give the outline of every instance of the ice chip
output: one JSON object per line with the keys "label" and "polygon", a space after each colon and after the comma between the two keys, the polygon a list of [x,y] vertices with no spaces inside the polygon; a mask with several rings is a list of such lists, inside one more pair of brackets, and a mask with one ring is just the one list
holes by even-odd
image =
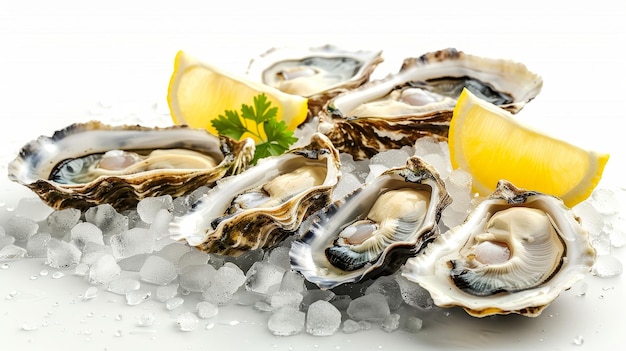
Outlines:
{"label": "ice chip", "polygon": [[140,217],[142,221],[149,224],[153,222],[157,216],[160,210],[164,209],[170,212],[172,212],[174,208],[173,199],[171,195],[164,195],[160,196],[143,198],[137,205],[137,212]]}
{"label": "ice chip", "polygon": [[186,251],[178,258],[177,263],[179,269],[183,269],[185,267],[193,265],[205,265],[209,263],[211,257],[207,253],[188,246],[185,246],[189,249]]}
{"label": "ice chip", "polygon": [[170,223],[173,217],[172,213],[166,209],[160,209],[156,214],[153,220],[150,225],[150,229],[155,233],[158,239],[169,237],[170,233],[169,228]]}
{"label": "ice chip", "polygon": [[83,249],[86,243],[94,243],[104,245],[103,236],[102,230],[93,224],[88,222],[82,222],[77,224],[71,228],[70,233],[71,243],[73,244],[81,250]]}
{"label": "ice chip", "polygon": [[147,312],[140,315],[138,321],[138,326],[144,327],[148,327],[153,325],[156,319],[156,316],[154,312]]}
{"label": "ice chip", "polygon": [[78,248],[66,242],[53,238],[48,241],[48,249],[47,247],[46,262],[50,267],[60,269],[69,269],[75,267],[80,262],[81,252]]}
{"label": "ice chip", "polygon": [[307,333],[317,336],[329,336],[334,334],[339,328],[341,324],[341,312],[333,305],[329,301],[319,300],[310,305],[307,311],[306,318],[306,329]]}
{"label": "ice chip", "polygon": [[621,261],[617,258],[611,255],[598,255],[595,263],[592,270],[593,275],[602,278],[611,278],[622,274],[623,268]]}
{"label": "ice chip", "polygon": [[139,288],[141,289],[135,290],[127,291],[125,295],[126,301],[127,304],[132,306],[140,304],[150,299],[151,295],[151,291],[143,288]]}
{"label": "ice chip", "polygon": [[343,174],[342,175],[334,190],[332,194],[332,202],[342,198],[348,194],[352,192],[363,184],[360,178],[353,174],[349,173]]}
{"label": "ice chip", "polygon": [[188,266],[180,270],[178,282],[179,282],[181,288],[191,292],[201,292],[208,288],[209,284],[211,284],[217,274],[217,270],[210,265],[194,265]]}
{"label": "ice chip", "polygon": [[379,293],[372,293],[353,299],[347,309],[347,313],[350,318],[359,321],[382,321],[391,313],[385,296]]}
{"label": "ice chip", "polygon": [[176,322],[178,326],[181,331],[191,331],[195,330],[199,322],[199,320],[197,316],[191,312],[187,312],[180,314],[177,319]]}
{"label": "ice chip", "polygon": [[163,286],[159,286],[156,290],[156,296],[157,300],[161,302],[165,302],[170,299],[176,296],[177,296],[178,292],[179,284],[177,283],[171,283],[173,284]]}
{"label": "ice chip", "polygon": [[303,294],[302,307],[305,311],[313,303],[320,300],[326,301],[330,302],[335,297],[335,293],[333,291],[329,290],[312,289],[305,291]]}
{"label": "ice chip", "polygon": [[202,295],[203,299],[217,305],[223,305],[230,301],[238,290],[244,284],[246,277],[242,270],[232,263],[226,263],[225,265],[219,268],[215,274],[214,278],[210,280],[208,286],[203,290]]}
{"label": "ice chip", "polygon": [[304,277],[301,273],[291,270],[285,272],[281,281],[279,291],[294,292],[300,293],[306,290],[305,281]]}
{"label": "ice chip", "polygon": [[22,258],[26,256],[27,252],[27,250],[21,247],[11,244],[0,249],[0,261],[4,261],[17,260]]}
{"label": "ice chip", "polygon": [[103,255],[107,254],[112,255],[112,250],[110,246],[108,246],[92,242],[87,242],[82,250],[81,263],[85,263],[91,265]]}
{"label": "ice chip", "polygon": [[608,216],[617,213],[621,206],[619,200],[613,191],[609,189],[596,189],[592,192],[591,197],[592,205],[600,214]]}
{"label": "ice chip", "polygon": [[410,156],[405,150],[401,149],[391,149],[389,150],[381,151],[370,158],[370,164],[380,164],[385,166],[388,168],[400,167],[405,165],[407,160]]}
{"label": "ice chip", "polygon": [[71,208],[66,209],[58,210],[51,213],[46,219],[49,231],[51,236],[58,239],[62,239],[68,235],[73,227],[79,222],[81,215],[81,211],[77,209]]}
{"label": "ice chip", "polygon": [[173,297],[165,301],[165,306],[168,311],[171,311],[183,305],[184,301],[185,300],[181,297]]}
{"label": "ice chip", "polygon": [[43,232],[37,233],[30,237],[26,244],[27,254],[28,257],[38,257],[36,258],[46,257],[47,253],[47,248],[48,242],[51,238],[51,234]]}
{"label": "ice chip", "polygon": [[218,315],[219,310],[218,306],[207,301],[202,301],[197,303],[196,307],[196,311],[199,317],[203,319],[207,319],[212,318]]}
{"label": "ice chip", "polygon": [[138,254],[125,258],[118,260],[118,264],[124,271],[139,272],[141,268],[147,259],[152,255],[147,253],[145,254]]}
{"label": "ice chip", "polygon": [[434,304],[429,292],[420,286],[420,285],[410,281],[402,275],[398,274],[395,277],[400,287],[403,299],[405,303],[411,306],[420,308],[421,309],[429,309],[433,308]]}
{"label": "ice chip", "polygon": [[277,310],[281,308],[286,307],[299,308],[303,298],[302,294],[295,292],[283,291],[279,291],[274,293],[270,296],[270,305],[272,310]]}
{"label": "ice chip", "polygon": [[268,255],[267,262],[273,264],[282,268],[286,271],[290,270],[291,268],[290,256],[289,255],[290,247],[280,246],[271,250]]}
{"label": "ice chip", "polygon": [[397,310],[403,302],[401,290],[399,285],[394,276],[381,276],[375,280],[373,284],[372,284],[365,290],[365,294],[375,293],[379,293],[385,296],[391,311]]}
{"label": "ice chip", "polygon": [[5,235],[9,235],[15,238],[16,243],[24,243],[32,236],[38,231],[39,227],[38,223],[31,219],[26,217],[16,215],[9,218],[4,225]]}
{"label": "ice chip", "polygon": [[422,330],[423,325],[423,321],[420,318],[412,316],[408,316],[404,324],[404,329],[410,333],[416,333]]}
{"label": "ice chip", "polygon": [[7,235],[5,234],[4,229],[1,225],[0,228],[0,249],[8,245],[10,245],[15,243],[15,239],[13,236]]}
{"label": "ice chip", "polygon": [[386,332],[392,332],[398,329],[400,325],[400,315],[396,313],[393,313],[384,318],[381,324],[381,329],[385,331]]}
{"label": "ice chip", "polygon": [[432,154],[443,154],[442,149],[438,141],[434,138],[429,136],[425,136],[427,137],[418,138],[414,145],[415,155],[420,157],[425,155]]}
{"label": "ice chip", "polygon": [[113,250],[113,254],[117,259],[126,258],[137,254],[150,253],[153,251],[155,244],[155,236],[153,232],[148,229],[142,228],[133,228],[112,236],[110,240],[110,244]]}
{"label": "ice chip", "polygon": [[282,336],[289,336],[301,333],[304,328],[305,322],[305,313],[293,308],[286,307],[274,312],[270,317],[267,323],[269,329],[273,335]]}
{"label": "ice chip", "polygon": [[361,326],[358,322],[351,319],[348,319],[343,322],[342,331],[347,334],[352,334],[361,331]]}
{"label": "ice chip", "polygon": [[150,255],[143,264],[139,272],[140,280],[157,285],[166,285],[172,282],[178,276],[178,271],[175,265],[171,262],[157,255]]}
{"label": "ice chip", "polygon": [[264,294],[270,294],[280,288],[280,284],[285,273],[285,268],[265,262],[259,261],[253,264],[246,274],[245,286],[246,290]]}
{"label": "ice chip", "polygon": [[380,164],[370,164],[369,167],[370,171],[366,179],[365,178],[365,183],[369,183],[371,182],[377,177],[381,174],[388,169],[388,167],[384,165]]}
{"label": "ice chip", "polygon": [[101,204],[90,208],[85,211],[85,220],[88,222],[93,224],[102,230],[104,236],[106,237],[120,233],[129,229],[129,221],[128,217],[119,213],[109,204]]}
{"label": "ice chip", "polygon": [[141,286],[140,281],[133,278],[126,277],[124,278],[120,278],[113,280],[109,282],[107,290],[113,293],[121,295],[125,295],[129,291],[138,290]]}
{"label": "ice chip", "polygon": [[90,267],[88,275],[89,282],[92,284],[107,284],[113,281],[119,277],[121,273],[121,269],[112,255],[108,254],[104,254]]}
{"label": "ice chip", "polygon": [[27,198],[23,198],[19,200],[14,213],[18,216],[29,218],[36,222],[44,221],[54,210],[54,209],[45,204],[40,198],[36,197],[29,197]]}
{"label": "ice chip", "polygon": [[155,254],[171,262],[176,265],[178,265],[180,258],[185,254],[195,249],[180,242],[173,242],[162,247],[159,251],[155,252]]}

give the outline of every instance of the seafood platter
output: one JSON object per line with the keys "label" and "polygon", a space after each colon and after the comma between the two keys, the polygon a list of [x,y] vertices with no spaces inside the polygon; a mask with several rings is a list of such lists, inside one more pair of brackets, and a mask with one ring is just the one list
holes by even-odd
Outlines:
{"label": "seafood platter", "polygon": [[440,169],[419,155],[408,155],[404,164],[386,169],[342,195],[334,193],[346,172],[342,159],[368,160],[385,151],[412,147],[422,139],[445,145],[455,104],[463,89],[515,115],[541,93],[543,78],[521,63],[508,59],[481,57],[451,47],[406,58],[397,71],[377,80],[370,77],[383,60],[381,51],[347,51],[331,45],[311,48],[274,48],[250,60],[247,77],[287,93],[308,98],[308,117],[295,132],[301,140],[283,154],[266,157],[252,164],[255,142],[248,138],[241,140],[184,125],[153,127],[137,125],[113,125],[98,121],[73,124],[48,136],[41,136],[23,146],[8,168],[9,179],[30,189],[53,210],[79,209],[83,213],[96,206],[109,205],[121,214],[134,209],[143,199],[169,197],[190,203],[184,211],[172,212],[168,230],[170,239],[227,261],[256,252],[268,253],[278,247],[287,248],[291,272],[303,278],[309,289],[342,291],[391,276],[425,290],[437,308],[461,308],[472,318],[511,314],[535,318],[563,293],[591,273],[597,254],[579,217],[558,197],[531,189],[524,189],[503,178],[492,193],[470,198],[459,225],[443,226],[442,213],[455,203]]}

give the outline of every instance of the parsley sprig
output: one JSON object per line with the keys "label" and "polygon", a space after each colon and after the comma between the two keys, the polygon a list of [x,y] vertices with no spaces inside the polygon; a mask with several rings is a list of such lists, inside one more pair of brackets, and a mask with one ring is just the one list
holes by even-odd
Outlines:
{"label": "parsley sprig", "polygon": [[259,159],[269,156],[279,155],[288,150],[291,145],[298,140],[293,135],[293,131],[289,130],[285,122],[277,120],[278,107],[270,107],[271,103],[265,94],[261,93],[253,98],[253,106],[243,104],[240,110],[241,114],[235,110],[225,110],[224,114],[211,121],[213,127],[217,130],[219,134],[228,136],[234,139],[239,140],[245,133],[249,133],[262,142],[257,143],[255,153],[252,164],[256,164]]}

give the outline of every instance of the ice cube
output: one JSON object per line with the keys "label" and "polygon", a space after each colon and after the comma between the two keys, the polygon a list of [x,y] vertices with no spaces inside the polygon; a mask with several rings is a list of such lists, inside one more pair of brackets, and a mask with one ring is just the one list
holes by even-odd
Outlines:
{"label": "ice cube", "polygon": [[244,283],[246,290],[268,295],[280,289],[280,284],[285,273],[285,269],[279,266],[262,261],[258,261],[253,264],[246,274],[246,281]]}
{"label": "ice cube", "polygon": [[329,301],[319,300],[310,305],[307,311],[306,318],[306,329],[307,333],[317,336],[329,336],[334,334],[339,328],[341,324],[341,312],[333,305]]}
{"label": "ice cube", "polygon": [[47,246],[48,242],[51,238],[51,234],[43,232],[37,233],[30,237],[26,245],[26,248],[28,252],[27,255],[29,257],[46,257],[47,253]]}
{"label": "ice cube", "polygon": [[18,260],[26,256],[27,252],[27,250],[21,247],[11,244],[0,249],[0,261]]}
{"label": "ice cube", "polygon": [[191,292],[201,292],[208,288],[209,284],[211,284],[217,274],[217,270],[210,265],[194,265],[188,266],[180,270],[179,278],[178,281],[181,288]]}
{"label": "ice cube", "polygon": [[210,256],[206,253],[188,246],[187,247],[187,251],[182,255],[178,257],[177,264],[180,270],[185,267],[193,265],[203,265],[208,264],[210,260]]}
{"label": "ice cube", "polygon": [[153,222],[157,216],[160,210],[164,209],[170,212],[172,212],[174,208],[173,199],[171,195],[164,195],[160,196],[143,198],[137,205],[137,212],[140,217],[142,221],[149,224]]}
{"label": "ice cube", "polygon": [[429,292],[423,288],[418,284],[413,283],[403,276],[399,274],[395,275],[395,277],[400,287],[402,294],[403,299],[405,303],[411,306],[420,308],[421,309],[429,309],[433,308],[434,304]]}
{"label": "ice cube", "polygon": [[195,330],[199,322],[198,316],[197,318],[196,315],[191,312],[185,312],[178,316],[176,323],[181,331],[191,331]]}
{"label": "ice cube", "polygon": [[153,232],[148,229],[142,228],[133,228],[114,235],[111,237],[110,244],[113,250],[114,256],[118,259],[124,258],[139,254],[150,253],[153,251],[155,244],[155,236]]}
{"label": "ice cube", "polygon": [[267,323],[267,325],[272,334],[279,336],[289,336],[299,334],[304,329],[305,321],[305,313],[294,308],[286,307],[274,312],[270,317]]}
{"label": "ice cube", "polygon": [[390,309],[385,296],[379,293],[372,293],[353,299],[348,307],[347,312],[348,316],[352,319],[359,321],[363,320],[368,321],[383,321],[390,313]]}
{"label": "ice cube", "polygon": [[78,248],[64,241],[52,238],[48,241],[47,250],[47,264],[51,267],[61,269],[69,269],[75,267],[80,262],[81,252]]}
{"label": "ice cube", "polygon": [[88,275],[89,282],[92,284],[107,284],[113,281],[119,277],[121,273],[121,269],[112,255],[108,254],[104,254],[90,267]]}
{"label": "ice cube", "polygon": [[306,289],[304,276],[300,273],[292,270],[288,270],[284,274],[280,284],[280,291],[293,292],[301,293],[305,291]]}
{"label": "ice cube", "polygon": [[125,278],[119,278],[115,280],[109,282],[107,290],[116,294],[125,295],[129,291],[138,290],[141,286],[140,281],[136,279],[127,277]]}
{"label": "ice cube", "polygon": [[385,317],[381,324],[381,329],[389,333],[394,331],[398,329],[400,325],[400,315],[396,313],[393,313]]}
{"label": "ice cube", "polygon": [[202,295],[203,299],[217,305],[223,305],[230,301],[239,288],[244,284],[246,277],[242,270],[232,263],[227,263],[218,269],[213,279],[210,280],[208,286],[203,290]]}
{"label": "ice cube", "polygon": [[129,221],[128,217],[119,213],[109,204],[101,204],[90,208],[85,211],[85,219],[86,221],[95,225],[102,230],[104,236],[108,237],[112,235],[118,234],[129,229]]}
{"label": "ice cube", "polygon": [[36,197],[29,197],[27,198],[23,198],[19,200],[14,213],[18,216],[29,218],[36,222],[44,221],[54,210],[54,209],[45,204],[40,198]]}
{"label": "ice cube", "polygon": [[80,210],[72,208],[68,208],[66,209],[58,210],[53,212],[48,216],[46,220],[50,234],[53,238],[62,239],[68,235],[73,227],[79,222],[81,214]]}
{"label": "ice cube", "polygon": [[268,263],[273,264],[284,269],[286,271],[290,270],[291,268],[290,256],[289,255],[290,247],[280,246],[276,247],[269,252],[267,260]]}
{"label": "ice cube", "polygon": [[178,273],[177,267],[171,262],[157,255],[151,255],[146,260],[139,271],[140,279],[146,282],[158,285],[166,285],[172,282],[177,277]]}
{"label": "ice cube", "polygon": [[218,306],[207,301],[202,301],[197,303],[196,307],[196,311],[199,317],[203,319],[207,319],[212,318],[218,315],[219,310]]}
{"label": "ice cube", "polygon": [[94,243],[104,245],[103,236],[102,230],[93,224],[88,222],[82,222],[75,225],[70,231],[71,243],[77,247],[81,250],[83,249],[86,243]]}
{"label": "ice cube", "polygon": [[176,296],[178,293],[179,284],[177,283],[173,283],[168,285],[163,286],[159,286],[156,290],[156,296],[157,300],[161,302],[165,302],[170,299]]}
{"label": "ice cube", "polygon": [[16,243],[26,243],[26,241],[38,231],[39,227],[38,223],[31,219],[26,217],[16,215],[9,218],[4,225],[5,235],[9,235],[14,237]]}
{"label": "ice cube", "polygon": [[381,151],[370,158],[370,165],[375,164],[380,164],[386,166],[387,168],[400,167],[405,165],[407,160],[410,156],[405,150],[401,149],[391,149],[389,150]]}
{"label": "ice cube", "polygon": [[399,285],[394,276],[381,276],[375,280],[373,284],[372,284],[365,290],[365,294],[375,293],[379,293],[385,296],[391,311],[397,310],[403,302],[401,290]]}
{"label": "ice cube", "polygon": [[270,305],[272,310],[277,310],[281,308],[286,307],[299,308],[303,298],[302,294],[297,292],[283,291],[279,291],[274,293],[270,296]]}
{"label": "ice cube", "polygon": [[194,250],[193,248],[180,242],[173,242],[162,247],[159,251],[155,252],[155,254],[171,262],[176,265],[178,265],[180,258],[185,254],[189,252]]}
{"label": "ice cube", "polygon": [[172,213],[166,209],[160,209],[156,214],[153,220],[150,225],[150,230],[154,231],[158,239],[169,237],[170,233],[169,228],[170,223],[173,217]]}
{"label": "ice cube", "polygon": [[409,332],[412,333],[416,333],[422,330],[423,325],[423,321],[419,318],[414,316],[408,316],[406,320],[404,325],[404,329]]}
{"label": "ice cube", "polygon": [[171,311],[183,305],[184,301],[184,299],[180,297],[174,297],[169,299],[165,302],[165,306],[168,311]]}

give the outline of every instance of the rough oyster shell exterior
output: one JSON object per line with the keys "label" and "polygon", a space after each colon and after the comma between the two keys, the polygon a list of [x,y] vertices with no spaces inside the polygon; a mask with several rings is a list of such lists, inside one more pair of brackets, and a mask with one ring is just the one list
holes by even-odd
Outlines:
{"label": "rough oyster shell exterior", "polygon": [[[218,137],[204,130],[178,126],[160,128],[135,125],[110,125],[97,121],[76,123],[54,133],[51,137],[41,136],[25,145],[19,152],[18,156],[9,164],[9,178],[31,189],[47,204],[55,209],[72,208],[84,209],[103,203],[110,204],[119,211],[134,207],[142,198],[165,195],[178,196],[186,195],[201,186],[211,186],[219,179],[227,175],[237,174],[247,168],[251,160],[255,149],[253,141],[249,139],[239,142],[226,137]],[[57,165],[64,161],[114,150],[165,150],[174,148],[192,150],[211,157],[217,162],[215,167],[199,169],[154,169],[131,174],[98,177],[86,183],[74,184],[63,184],[50,179],[51,174]]]}
{"label": "rough oyster shell exterior", "polygon": [[[332,191],[341,176],[339,154],[327,138],[316,132],[308,145],[290,150],[285,154],[261,159],[257,164],[238,175],[224,178],[193,206],[187,214],[174,218],[170,226],[172,238],[183,240],[203,251],[233,256],[237,256],[248,250],[271,248],[297,231],[303,221],[310,215],[328,204]],[[280,194],[276,196],[272,195],[274,187]]]}
{"label": "rough oyster shell exterior", "polygon": [[[302,273],[306,279],[324,289],[332,288],[342,284],[355,282],[374,277],[393,273],[411,256],[418,252],[439,234],[438,225],[442,210],[452,202],[437,171],[430,165],[418,157],[410,157],[405,166],[387,170],[370,183],[366,183],[351,193],[331,204],[311,217],[310,224],[307,230],[303,230],[301,237],[294,241],[290,250],[290,256],[293,269]],[[385,243],[382,252],[375,252],[373,259],[358,267],[346,269],[350,262],[337,263],[330,260],[343,259],[340,255],[332,259],[328,252],[329,248],[337,247],[336,241],[346,227],[369,216],[378,199],[394,191],[408,191],[426,192],[430,198],[424,208],[419,208],[420,213],[419,220],[406,220],[407,226],[402,230],[395,228],[394,236],[382,238]],[[407,214],[413,212],[412,204],[404,203],[381,203],[381,207],[390,209],[391,214],[405,210]],[[345,260],[352,260],[348,255]]]}
{"label": "rough oyster shell exterior", "polygon": [[398,73],[389,75],[385,78],[371,81],[355,89],[343,93],[329,100],[319,114],[318,131],[328,136],[340,152],[350,153],[357,159],[365,159],[380,151],[414,144],[419,137],[430,136],[442,141],[447,139],[449,124],[456,101],[464,86],[480,96],[493,99],[493,103],[515,113],[539,94],[543,83],[542,78],[529,70],[525,65],[509,60],[478,57],[450,48],[427,53],[417,58],[406,58]]}
{"label": "rough oyster shell exterior", "polygon": [[[536,316],[564,291],[583,278],[590,272],[596,257],[595,251],[589,241],[588,234],[580,225],[578,217],[556,197],[537,192],[517,188],[509,182],[501,180],[495,191],[472,211],[464,223],[441,235],[415,257],[408,259],[402,272],[403,276],[428,290],[436,305],[443,307],[461,306],[472,316],[481,317],[497,314],[509,314],[514,313],[532,317]],[[524,251],[513,248],[538,244],[544,245],[547,241],[539,239],[547,233],[522,233],[523,239],[511,248],[510,257],[501,262],[485,263],[477,267],[459,268],[465,262],[476,261],[478,253],[474,249],[479,237],[486,235],[486,224],[499,213],[519,208],[537,210],[548,215],[555,230],[556,240],[551,241],[549,248],[542,247],[538,255],[524,256]],[[498,273],[477,278],[471,285],[489,288],[482,292],[469,289],[466,281],[459,283],[458,275],[485,269]],[[503,283],[507,280],[499,278],[509,275],[516,278],[511,281],[517,286],[512,289]],[[555,256],[557,261],[541,264],[537,272],[538,263],[547,255]],[[520,227],[525,227],[530,221],[522,220]],[[509,267],[517,267],[516,272],[510,271]]]}

